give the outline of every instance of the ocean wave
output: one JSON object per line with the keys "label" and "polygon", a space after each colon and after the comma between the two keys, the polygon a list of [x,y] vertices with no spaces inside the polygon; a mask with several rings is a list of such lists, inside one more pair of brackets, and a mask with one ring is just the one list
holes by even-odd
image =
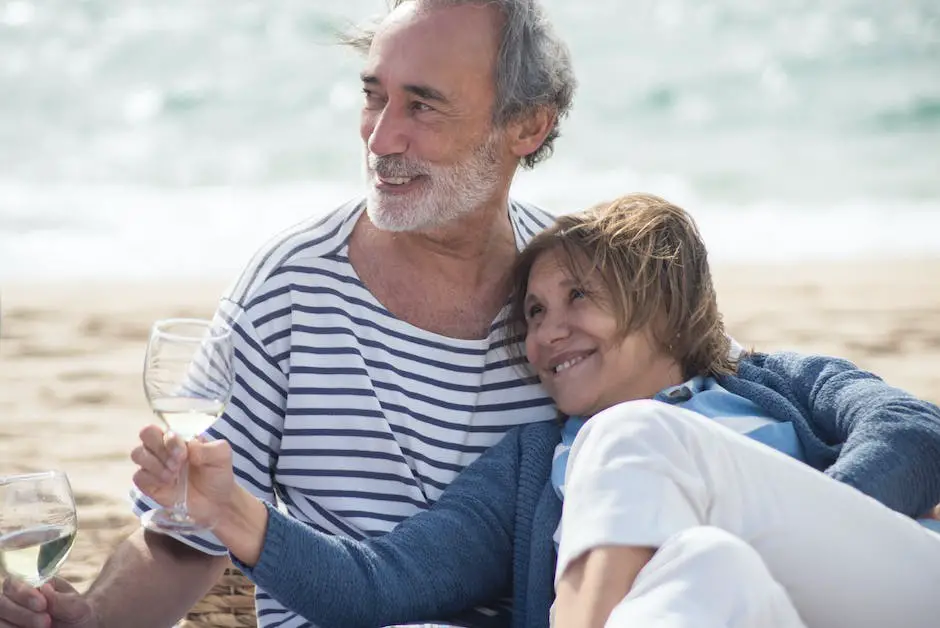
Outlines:
{"label": "ocean wave", "polygon": [[[234,277],[255,251],[273,235],[306,218],[325,213],[359,193],[357,187],[322,183],[299,186],[256,188],[161,189],[99,186],[32,189],[21,188],[11,195],[11,185],[0,185],[0,208],[7,208],[0,218],[0,225],[13,224],[18,228],[0,228],[0,280],[82,278]],[[605,195],[601,189],[582,190],[581,194],[530,182],[515,186],[513,196],[537,203],[554,213],[564,213],[633,189],[657,193],[685,206],[697,220],[715,261],[785,263],[796,261],[854,259],[872,256],[899,257],[940,254],[940,202],[846,200],[838,203],[796,205],[772,200],[744,203],[704,201],[679,184],[633,174],[637,187],[621,187],[628,172],[612,176]],[[62,219],[67,211],[86,218],[72,223]],[[27,215],[35,216],[34,222],[20,222]],[[17,199],[11,212],[10,198]]]}

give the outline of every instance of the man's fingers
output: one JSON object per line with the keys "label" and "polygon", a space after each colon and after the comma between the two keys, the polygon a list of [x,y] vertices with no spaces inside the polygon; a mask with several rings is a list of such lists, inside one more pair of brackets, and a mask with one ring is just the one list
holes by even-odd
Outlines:
{"label": "man's fingers", "polygon": [[174,471],[178,470],[186,455],[185,444],[179,437],[166,432],[156,425],[148,425],[140,431],[139,436],[143,446],[149,454]]}
{"label": "man's fingers", "polygon": [[193,466],[231,467],[231,448],[228,442],[224,440],[219,440],[208,442],[197,440],[189,442],[189,461]]}
{"label": "man's fingers", "polygon": [[55,591],[59,593],[77,593],[77,591],[69,582],[62,578],[58,577],[55,577],[47,583]]}
{"label": "man's fingers", "polygon": [[158,458],[141,444],[132,450],[130,458],[141,469],[159,481],[166,482],[171,482],[179,470],[169,467],[170,461],[166,463]]}
{"label": "man's fingers", "polygon": [[[164,506],[168,506],[170,503],[165,503],[160,499],[161,495],[160,493],[169,486],[167,483],[145,471],[139,470],[131,477],[133,482],[143,493],[159,502]],[[170,498],[170,502],[174,501]]]}
{"label": "man's fingers", "polygon": [[61,578],[57,578],[43,586],[43,594],[47,599],[49,614],[55,617],[63,623],[76,623],[88,618],[91,612],[88,602],[82,597],[76,591],[71,585]]}
{"label": "man's fingers", "polygon": [[51,618],[43,612],[46,608],[46,599],[34,588],[14,578],[6,578],[3,584],[3,594],[0,598],[0,628],[25,626],[46,627],[51,626]]}

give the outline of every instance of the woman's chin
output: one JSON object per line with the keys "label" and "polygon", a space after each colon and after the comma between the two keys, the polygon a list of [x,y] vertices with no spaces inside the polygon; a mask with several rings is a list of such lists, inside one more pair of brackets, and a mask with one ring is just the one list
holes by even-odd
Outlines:
{"label": "woman's chin", "polygon": [[586,410],[586,404],[580,403],[574,403],[556,402],[556,406],[560,413],[568,417],[584,417]]}

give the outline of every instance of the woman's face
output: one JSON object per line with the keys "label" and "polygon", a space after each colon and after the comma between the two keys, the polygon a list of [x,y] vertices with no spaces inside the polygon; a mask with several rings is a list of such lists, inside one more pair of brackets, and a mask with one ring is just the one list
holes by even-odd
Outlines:
{"label": "woman's face", "polygon": [[[651,335],[646,328],[621,338],[618,334],[618,325],[605,287],[599,276],[588,276],[584,285],[567,270],[563,251],[551,250],[537,257],[529,274],[525,304],[527,357],[548,393],[553,397],[559,410],[566,415],[588,417],[619,402],[651,397],[664,387],[677,383],[664,378],[664,363],[674,365],[670,357],[655,350]],[[681,372],[675,367],[673,374]]]}

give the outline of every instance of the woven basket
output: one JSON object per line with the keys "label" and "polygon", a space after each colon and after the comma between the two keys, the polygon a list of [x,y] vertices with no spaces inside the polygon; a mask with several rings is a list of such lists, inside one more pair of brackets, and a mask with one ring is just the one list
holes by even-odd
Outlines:
{"label": "woven basket", "polygon": [[254,584],[235,567],[229,567],[208,593],[194,605],[182,622],[178,624],[178,628],[257,628],[254,601]]}

